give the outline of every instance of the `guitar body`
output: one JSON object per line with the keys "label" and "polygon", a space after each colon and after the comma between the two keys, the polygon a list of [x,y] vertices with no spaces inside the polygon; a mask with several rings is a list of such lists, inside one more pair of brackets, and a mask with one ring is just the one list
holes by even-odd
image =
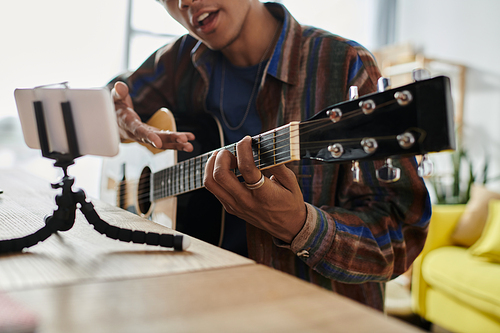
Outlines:
{"label": "guitar body", "polygon": [[222,241],[224,225],[224,210],[219,201],[209,192],[204,188],[177,195],[150,201],[150,184],[151,174],[169,167],[198,155],[220,148],[223,144],[221,129],[217,121],[211,116],[207,114],[201,114],[195,122],[191,117],[188,121],[182,117],[174,118],[171,112],[165,109],[161,109],[148,121],[149,125],[165,130],[194,133],[197,139],[193,142],[194,150],[190,153],[156,149],[152,147],[134,142],[121,144],[118,156],[104,159],[101,178],[101,200],[117,206],[150,219],[158,223],[218,246]]}

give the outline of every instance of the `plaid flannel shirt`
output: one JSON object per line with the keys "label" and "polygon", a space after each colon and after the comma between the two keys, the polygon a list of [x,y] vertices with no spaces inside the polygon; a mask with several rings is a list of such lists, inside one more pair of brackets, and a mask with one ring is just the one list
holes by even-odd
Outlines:
{"label": "plaid flannel shirt", "polygon": [[[349,164],[327,164],[305,160],[287,164],[296,174],[306,202],[308,214],[304,227],[289,245],[250,225],[246,226],[250,259],[291,274],[380,310],[383,310],[385,282],[405,272],[421,251],[425,242],[431,211],[429,196],[423,181],[417,174],[415,158],[394,159],[394,164],[401,169],[401,180],[388,184],[377,181],[375,170],[383,165],[382,161],[360,162],[362,181],[354,184]],[[267,9],[283,22],[281,34],[273,53],[267,64],[257,98],[257,109],[265,131],[293,121],[307,119],[324,108],[347,99],[349,86],[358,86],[360,96],[375,91],[379,72],[373,56],[359,44],[316,28],[300,25],[281,4],[267,3]],[[207,112],[205,101],[215,53],[187,34],[155,52],[128,80],[135,108],[145,122],[159,107],[166,107],[175,113],[192,113]]]}

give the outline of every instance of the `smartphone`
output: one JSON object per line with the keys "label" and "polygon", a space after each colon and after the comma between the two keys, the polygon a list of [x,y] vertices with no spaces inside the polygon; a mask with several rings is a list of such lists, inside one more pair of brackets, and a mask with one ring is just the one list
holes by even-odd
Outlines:
{"label": "smartphone", "polygon": [[28,147],[41,150],[34,108],[34,102],[41,102],[43,109],[49,145],[49,151],[63,154],[69,153],[69,149],[64,122],[61,103],[69,102],[71,108],[79,151],[80,155],[114,156],[118,153],[120,140],[114,105],[109,91],[105,88],[75,89],[64,87],[59,88],[40,87],[36,88],[29,88],[15,89],[14,94],[24,138]]}

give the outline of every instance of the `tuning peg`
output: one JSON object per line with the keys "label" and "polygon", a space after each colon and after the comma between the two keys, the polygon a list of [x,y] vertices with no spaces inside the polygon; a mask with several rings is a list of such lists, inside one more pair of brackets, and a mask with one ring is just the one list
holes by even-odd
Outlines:
{"label": "tuning peg", "polygon": [[429,159],[427,155],[423,155],[421,162],[419,163],[418,170],[418,175],[421,177],[426,177],[431,175],[433,171],[433,162]]}
{"label": "tuning peg", "polygon": [[352,161],[352,165],[351,170],[353,174],[353,182],[358,183],[360,182],[360,178],[361,170],[360,172],[359,162],[357,161]]}
{"label": "tuning peg", "polygon": [[358,87],[356,86],[351,86],[349,89],[349,96],[350,100],[358,99],[359,98]]}
{"label": "tuning peg", "polygon": [[367,100],[359,102],[359,107],[361,107],[362,111],[365,115],[371,114],[376,108],[376,105],[374,101],[370,99],[368,100]]}
{"label": "tuning peg", "polygon": [[391,88],[391,82],[389,78],[385,77],[380,77],[377,82],[378,93],[379,92],[383,92]]}
{"label": "tuning peg", "polygon": [[413,99],[412,94],[407,90],[403,90],[405,91],[399,91],[394,94],[394,98],[397,100],[398,104],[403,106],[409,104]]}
{"label": "tuning peg", "polygon": [[343,115],[341,110],[339,108],[336,108],[326,111],[327,116],[328,116],[333,123],[335,123],[341,120],[342,116]]}
{"label": "tuning peg", "polygon": [[361,141],[361,145],[366,154],[370,154],[374,153],[377,150],[378,146],[376,139],[372,138],[363,138]]}
{"label": "tuning peg", "polygon": [[425,80],[430,78],[430,73],[428,70],[421,68],[419,69],[417,69],[413,70],[412,74],[412,78],[414,82],[419,81]]}
{"label": "tuning peg", "polygon": [[391,157],[390,159],[389,157],[386,161],[384,166],[377,170],[376,171],[376,176],[378,180],[386,183],[390,183],[397,182],[400,178],[401,174],[401,170],[398,168],[393,166]]}
{"label": "tuning peg", "polygon": [[338,143],[328,146],[328,150],[334,158],[338,158],[342,156],[344,152],[344,149],[342,145]]}
{"label": "tuning peg", "polygon": [[413,134],[409,132],[404,132],[403,134],[397,135],[397,137],[396,138],[399,144],[403,149],[407,149],[411,148],[414,144],[416,140]]}

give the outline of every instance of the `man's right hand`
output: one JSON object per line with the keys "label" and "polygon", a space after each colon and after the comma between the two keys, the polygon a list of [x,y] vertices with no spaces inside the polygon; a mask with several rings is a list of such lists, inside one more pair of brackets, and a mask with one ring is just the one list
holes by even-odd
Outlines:
{"label": "man's right hand", "polygon": [[114,101],[118,124],[121,139],[128,139],[149,144],[156,148],[165,149],[172,149],[190,152],[194,149],[192,145],[189,141],[195,140],[194,134],[187,132],[174,132],[164,131],[146,124],[142,122],[139,116],[134,110],[132,100],[129,94],[128,86],[123,82],[120,81],[115,83],[114,87],[111,92]]}

